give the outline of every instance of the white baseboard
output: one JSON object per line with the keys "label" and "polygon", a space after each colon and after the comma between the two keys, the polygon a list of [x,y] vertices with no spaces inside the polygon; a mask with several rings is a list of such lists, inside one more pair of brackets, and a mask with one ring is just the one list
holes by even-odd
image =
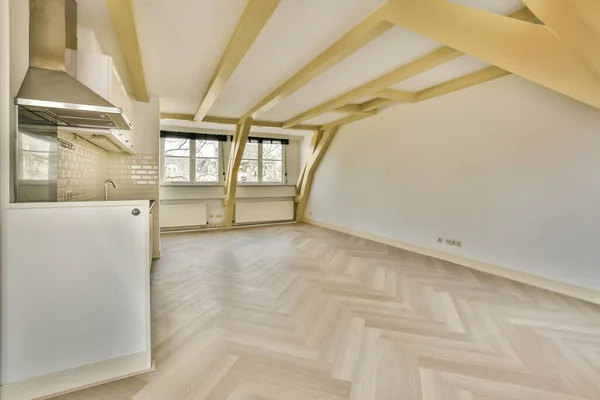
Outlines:
{"label": "white baseboard", "polygon": [[310,224],[337,231],[370,240],[442,260],[508,279],[565,295],[596,304],[600,305],[600,291],[598,291],[559,281],[484,262],[408,243],[402,242],[379,236],[357,231],[307,218],[304,218],[304,222]]}
{"label": "white baseboard", "polygon": [[147,352],[142,352],[131,355],[59,372],[1,386],[0,391],[0,398],[4,400],[42,400],[118,380],[149,372],[154,370],[154,364],[148,366]]}

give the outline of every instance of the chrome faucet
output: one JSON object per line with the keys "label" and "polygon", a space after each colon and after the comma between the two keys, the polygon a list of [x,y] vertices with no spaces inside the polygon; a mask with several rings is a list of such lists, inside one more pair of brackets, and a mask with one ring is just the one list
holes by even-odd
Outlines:
{"label": "chrome faucet", "polygon": [[104,198],[106,202],[108,199],[108,186],[109,182],[116,190],[117,187],[114,181],[110,179],[107,179],[104,184],[105,190],[105,194]]}

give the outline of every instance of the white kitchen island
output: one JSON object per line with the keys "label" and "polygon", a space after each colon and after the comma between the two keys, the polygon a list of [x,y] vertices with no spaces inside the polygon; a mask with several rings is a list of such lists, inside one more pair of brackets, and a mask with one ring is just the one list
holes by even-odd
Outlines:
{"label": "white kitchen island", "polygon": [[131,201],[43,203],[14,204],[9,206],[5,223],[10,234],[7,238],[7,261],[1,280],[2,341],[1,370],[3,385],[0,389],[0,398],[8,400],[30,399],[74,390],[152,370],[150,331],[150,299],[149,204],[147,200]]}

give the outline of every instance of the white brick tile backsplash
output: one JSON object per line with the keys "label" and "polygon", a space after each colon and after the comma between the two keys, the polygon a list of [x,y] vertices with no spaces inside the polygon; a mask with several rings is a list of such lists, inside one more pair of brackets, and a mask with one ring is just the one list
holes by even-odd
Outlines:
{"label": "white brick tile backsplash", "polygon": [[108,166],[109,172],[113,177],[117,177],[121,183],[115,191],[118,195],[120,199],[158,199],[158,156],[148,154],[127,156],[129,155],[111,154],[108,158]]}
{"label": "white brick tile backsplash", "polygon": [[[63,132],[59,132],[58,137],[73,144],[72,150],[59,145],[58,154],[58,164],[57,195],[58,201],[81,201],[102,200],[104,197],[104,182],[108,174],[108,153],[104,150],[87,141],[82,138],[71,133]],[[71,194],[67,200],[67,193]]]}

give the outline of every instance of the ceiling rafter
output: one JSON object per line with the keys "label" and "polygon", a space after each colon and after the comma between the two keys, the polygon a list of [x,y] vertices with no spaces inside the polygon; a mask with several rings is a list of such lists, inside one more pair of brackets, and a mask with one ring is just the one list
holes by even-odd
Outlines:
{"label": "ceiling rafter", "polygon": [[284,127],[289,128],[325,113],[333,111],[337,108],[353,102],[362,97],[372,95],[401,81],[417,75],[439,65],[452,60],[464,54],[448,47],[443,47],[427,55],[412,62],[397,68],[390,72],[382,76],[364,84],[346,93],[302,113],[284,122]]}
{"label": "ceiling rafter", "polygon": [[[511,74],[509,72],[495,66],[491,66],[437,85],[413,93],[409,92],[402,92],[411,95],[411,102],[419,102],[447,94],[466,88],[506,76]],[[366,110],[380,109],[393,104],[407,101],[401,97],[394,101],[392,95],[387,98],[377,98],[358,105],[361,109]]]}
{"label": "ceiling rafter", "polygon": [[334,111],[338,112],[352,114],[358,114],[362,115],[364,114],[368,114],[368,110],[363,109],[360,104],[347,104],[347,105],[340,107],[339,107]]}
{"label": "ceiling rafter", "polygon": [[373,110],[364,114],[360,114],[350,115],[342,118],[323,125],[320,129],[330,129],[330,128],[348,124],[362,119],[368,118],[372,116],[377,114],[377,110]]}
{"label": "ceiling rafter", "polygon": [[[205,116],[202,121],[203,122],[231,125],[238,125],[239,120],[235,118]],[[194,114],[174,113],[160,113],[160,119],[172,119],[188,121],[194,121]],[[253,126],[264,127],[283,128],[283,122],[264,121],[258,120],[251,122]],[[315,125],[299,125],[291,129],[304,130],[317,130],[321,126]]]}
{"label": "ceiling rafter", "polygon": [[244,114],[244,117],[250,117],[257,118],[260,114],[270,109],[299,89],[370,42],[390,29],[394,25],[381,19],[380,14],[376,11],[348,32],[341,38],[329,47],[266,97]]}
{"label": "ceiling rafter", "polygon": [[108,11],[128,70],[134,94],[136,100],[142,102],[149,102],[149,97],[138,37],[137,23],[134,5],[132,0],[106,0]]}
{"label": "ceiling rafter", "polygon": [[396,103],[397,102],[388,98],[376,98],[358,105],[363,110],[367,111],[374,110]]}
{"label": "ceiling rafter", "polygon": [[239,169],[249,134],[253,122],[251,118],[246,118],[238,121],[231,148],[226,176],[224,202],[225,209],[224,222],[224,227],[232,227],[234,216],[235,202],[237,187],[237,181]]}
{"label": "ceiling rafter", "polygon": [[[560,41],[548,27],[520,21],[507,17],[460,5],[443,0],[389,0],[380,10],[382,19],[440,42],[532,81],[594,107],[600,108],[600,82],[590,70],[584,66],[579,57],[572,56],[576,52],[567,41]],[[571,19],[568,26],[576,24]]]}
{"label": "ceiling rafter", "polygon": [[398,102],[415,102],[415,97],[414,93],[410,92],[392,89],[384,89],[376,93],[376,96]]}
{"label": "ceiling rafter", "polygon": [[[311,140],[308,151],[309,151],[309,155],[312,155],[316,149],[318,144],[321,139],[323,135],[323,130],[315,130],[312,135]],[[309,159],[304,164],[298,178],[296,186],[296,195],[294,199],[295,202],[298,203],[303,181],[304,181],[304,175],[305,175]]]}
{"label": "ceiling rafter", "polygon": [[567,43],[584,64],[596,77],[600,79],[600,35],[600,23],[598,19],[600,15],[600,5],[597,1],[585,0],[523,0],[529,8],[549,29],[557,38]]}
{"label": "ceiling rafter", "polygon": [[[372,95],[379,97],[387,98],[390,96],[399,96],[389,100],[399,101],[413,101],[410,92],[396,91],[388,88],[397,83],[422,73],[435,67],[464,55],[464,53],[448,46],[445,46],[407,64],[403,65],[388,73],[337,97],[302,113],[284,122],[284,127],[288,128],[307,120],[311,119],[342,106],[353,102],[362,97]],[[522,21],[532,22],[536,20],[535,15],[529,10],[525,8],[502,18],[507,18]],[[387,103],[379,101],[372,103],[368,106],[370,110],[375,105],[379,106]],[[382,15],[385,15],[385,8],[390,4],[390,0],[379,9]]]}
{"label": "ceiling rafter", "polygon": [[312,183],[315,172],[320,162],[339,128],[339,126],[333,126],[325,127],[313,136],[313,142],[310,146],[314,146],[314,151],[309,156],[304,166],[303,171],[302,180],[297,184],[296,191],[298,194],[295,199],[297,203],[295,219],[299,222],[303,220],[304,217]]}
{"label": "ceiling rafter", "polygon": [[280,2],[280,0],[249,0],[240,19],[216,69],[204,94],[196,112],[194,120],[201,121],[207,114],[216,101],[221,92],[252,45],[268,21]]}
{"label": "ceiling rafter", "polygon": [[450,93],[486,82],[510,75],[510,72],[494,66],[491,66],[483,69],[434,86],[420,91],[416,93],[416,101],[419,102]]}

